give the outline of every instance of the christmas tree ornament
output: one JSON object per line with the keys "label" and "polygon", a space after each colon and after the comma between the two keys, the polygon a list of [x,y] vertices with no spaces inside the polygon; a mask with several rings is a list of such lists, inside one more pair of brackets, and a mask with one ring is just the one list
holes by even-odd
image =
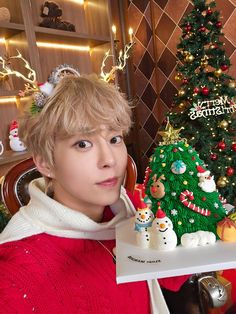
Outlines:
{"label": "christmas tree ornament", "polygon": [[186,62],[190,63],[194,61],[195,58],[194,57],[192,54],[188,54],[190,55],[187,55],[185,59],[186,61]]}
{"label": "christmas tree ornament", "polygon": [[225,64],[222,64],[221,66],[221,70],[224,71],[228,70],[229,68],[229,66]]}
{"label": "christmas tree ornament", "polygon": [[234,168],[230,167],[229,166],[226,170],[226,175],[229,176],[233,176],[235,171],[234,172]]}
{"label": "christmas tree ornament", "polygon": [[185,95],[185,91],[182,89],[181,89],[178,91],[178,95],[181,96]]}
{"label": "christmas tree ornament", "polygon": [[235,82],[231,81],[232,82],[229,82],[228,86],[233,89],[235,88]]}
{"label": "christmas tree ornament", "polygon": [[226,146],[226,143],[224,141],[220,141],[217,145],[218,148],[222,150],[225,150]]}
{"label": "christmas tree ornament", "polygon": [[206,15],[211,15],[213,12],[209,7],[206,12],[208,14]]}
{"label": "christmas tree ornament", "polygon": [[188,25],[185,27],[185,29],[187,32],[191,31],[192,28],[190,24],[186,24]]}
{"label": "christmas tree ornament", "polygon": [[219,158],[218,157],[216,153],[211,153],[211,154],[210,156],[211,160],[215,161]]}
{"label": "christmas tree ornament", "polygon": [[236,152],[236,143],[232,143],[231,148],[232,151]]}
{"label": "christmas tree ornament", "polygon": [[218,69],[214,71],[214,75],[217,77],[220,77],[222,73],[222,70],[220,69]]}
{"label": "christmas tree ornament", "polygon": [[198,94],[200,90],[199,87],[194,87],[194,91],[193,89],[194,93]]}
{"label": "christmas tree ornament", "polygon": [[205,26],[201,26],[199,29],[199,31],[204,33],[205,31],[206,33],[206,27]]}
{"label": "christmas tree ornament", "polygon": [[223,129],[226,129],[227,128],[229,124],[226,120],[223,120],[219,122],[219,127]]}
{"label": "christmas tree ornament", "polygon": [[201,92],[203,95],[208,96],[209,94],[209,88],[205,86],[203,88],[202,86]]}
{"label": "christmas tree ornament", "polygon": [[182,77],[180,74],[178,74],[174,77],[175,81],[179,82],[177,81],[181,81]]}
{"label": "christmas tree ornament", "polygon": [[216,24],[217,29],[218,28],[222,28],[222,22],[220,21],[219,20]]}
{"label": "christmas tree ornament", "polygon": [[217,181],[216,185],[218,186],[216,187],[223,188],[227,185],[227,178],[224,176],[220,176]]}

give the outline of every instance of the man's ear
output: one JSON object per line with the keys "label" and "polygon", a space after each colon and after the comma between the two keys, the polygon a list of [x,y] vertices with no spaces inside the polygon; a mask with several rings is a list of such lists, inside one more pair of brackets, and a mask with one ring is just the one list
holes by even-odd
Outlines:
{"label": "man's ear", "polygon": [[49,167],[49,163],[45,161],[45,160],[42,156],[38,155],[34,155],[33,158],[33,160],[39,172],[43,175],[49,178],[53,178],[54,176],[53,172],[50,166]]}

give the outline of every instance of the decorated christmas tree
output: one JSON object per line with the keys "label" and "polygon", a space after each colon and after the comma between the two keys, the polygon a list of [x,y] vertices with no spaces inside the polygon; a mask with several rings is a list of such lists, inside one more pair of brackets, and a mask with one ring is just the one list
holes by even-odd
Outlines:
{"label": "decorated christmas tree", "polygon": [[180,84],[178,92],[174,99],[173,107],[168,116],[174,127],[183,127],[182,136],[187,138],[190,145],[196,148],[199,153],[201,158],[205,161],[208,167],[215,176],[216,184],[219,191],[227,200],[228,202],[233,204],[236,196],[236,178],[235,174],[236,168],[236,126],[235,113],[236,109],[235,98],[236,93],[234,80],[231,76],[227,74],[231,64],[225,52],[224,45],[222,41],[222,23],[219,11],[216,10],[216,5],[215,1],[198,0],[193,0],[194,8],[183,20],[181,25],[182,29],[182,35],[179,43],[177,47],[177,56],[180,61],[177,66],[177,71],[175,79]]}
{"label": "decorated christmas tree", "polygon": [[157,147],[153,155],[151,156],[149,166],[146,172],[146,177],[144,181],[144,185],[146,196],[144,199],[147,203],[147,200],[151,201],[152,206],[152,210],[155,214],[160,207],[171,220],[179,242],[182,235],[186,233],[191,233],[199,231],[208,231],[213,232],[216,236],[216,224],[226,216],[225,210],[223,206],[222,198],[216,190],[216,185],[213,177],[210,172],[195,150],[183,139],[179,139],[179,133],[181,129],[175,129],[168,123],[165,130],[158,132],[163,138],[163,142]]}

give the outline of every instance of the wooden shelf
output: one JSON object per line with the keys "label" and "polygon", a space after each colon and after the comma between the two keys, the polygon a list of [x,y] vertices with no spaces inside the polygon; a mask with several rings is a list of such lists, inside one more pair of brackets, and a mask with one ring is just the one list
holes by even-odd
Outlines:
{"label": "wooden shelf", "polygon": [[0,166],[10,163],[22,160],[30,157],[31,156],[29,152],[28,151],[18,152],[12,151],[8,150],[10,151],[5,151],[0,157]]}
{"label": "wooden shelf", "polygon": [[13,96],[11,97],[19,96],[19,90],[0,90],[0,97],[9,97]]}
{"label": "wooden shelf", "polygon": [[19,33],[20,33],[25,30],[25,28],[23,24],[14,23],[8,22],[2,22],[1,20],[0,25],[0,37],[4,37],[6,39]]}
{"label": "wooden shelf", "polygon": [[35,30],[36,36],[37,41],[45,41],[51,43],[68,44],[75,45],[79,45],[90,46],[91,48],[95,46],[101,45],[106,43],[110,43],[110,37],[108,36],[100,36],[81,33],[66,31],[49,28],[39,27],[41,26],[35,26]]}

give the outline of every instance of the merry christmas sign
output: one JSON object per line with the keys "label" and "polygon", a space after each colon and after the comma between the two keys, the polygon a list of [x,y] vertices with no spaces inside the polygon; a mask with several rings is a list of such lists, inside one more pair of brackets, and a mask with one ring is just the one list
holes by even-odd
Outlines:
{"label": "merry christmas sign", "polygon": [[236,105],[233,98],[230,98],[226,96],[222,96],[217,99],[210,100],[198,101],[197,103],[193,103],[193,108],[190,109],[190,114],[189,112],[190,119],[194,120],[198,118],[205,118],[209,116],[221,115],[226,114],[231,114],[236,111]]}

